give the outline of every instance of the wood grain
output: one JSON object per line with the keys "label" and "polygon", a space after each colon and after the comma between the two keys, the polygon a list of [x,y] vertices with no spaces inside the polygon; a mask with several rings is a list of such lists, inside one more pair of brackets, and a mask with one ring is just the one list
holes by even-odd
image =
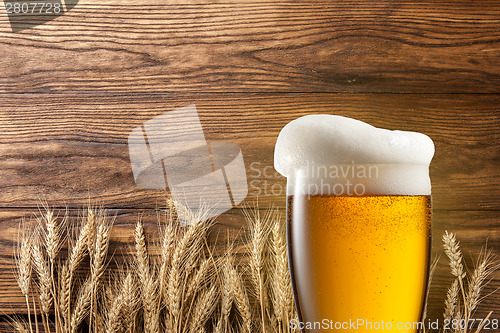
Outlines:
{"label": "wood grain", "polygon": [[500,3],[496,1],[343,1],[299,1],[295,2],[269,1],[150,1],[82,0],[70,11],[43,24],[14,33],[3,8],[0,17],[0,92],[12,93],[180,92],[343,92],[500,93],[500,88]]}
{"label": "wood grain", "polygon": [[[244,205],[258,200],[262,208],[272,205],[284,210],[286,179],[273,172],[273,148],[280,129],[291,120],[306,114],[328,113],[353,117],[379,127],[424,132],[434,140],[437,151],[430,168],[433,187],[433,254],[442,253],[440,237],[445,230],[456,232],[469,267],[485,242],[500,257],[500,163],[498,147],[500,138],[500,1],[360,1],[193,0],[155,1],[81,0],[71,10],[48,21],[36,17],[27,30],[0,11],[0,332],[11,332],[6,315],[24,314],[24,302],[16,285],[14,253],[19,222],[36,214],[40,200],[67,211],[73,219],[90,200],[110,209],[117,216],[110,249],[118,261],[126,259],[132,248],[132,226],[141,215],[151,240],[157,237],[156,209],[164,205],[165,191],[141,189],[134,182],[126,139],[132,130],[146,121],[171,110],[195,103],[207,142],[225,141],[237,144],[242,150],[250,190]],[[236,242],[239,259],[244,262],[247,253],[244,244],[246,225],[240,206],[223,214],[209,236],[218,254],[226,243],[219,240],[227,235]],[[445,293],[452,280],[443,255],[435,276],[429,302],[429,318],[441,318]],[[496,272],[485,291],[491,295],[476,315],[483,318],[491,309],[495,318],[500,318],[500,272]]]}
{"label": "wood grain", "polygon": [[210,141],[227,141],[237,143],[242,151],[249,183],[249,201],[259,196],[261,204],[285,205],[285,179],[273,171],[273,155],[275,140],[282,127],[291,120],[305,114],[328,113],[353,117],[384,128],[419,131],[428,135],[435,141],[436,153],[431,168],[435,209],[469,210],[499,210],[499,182],[498,154],[500,95],[435,95],[321,94],[271,95],[223,94],[217,95],[178,95],[63,97],[48,95],[18,95],[0,96],[0,203],[0,207],[36,207],[42,197],[50,204],[74,207],[87,204],[89,196],[106,206],[117,208],[154,208],[164,203],[163,191],[141,189],[135,184],[130,164],[127,142],[128,135],[136,127],[156,116],[185,105],[196,104],[206,139]]}

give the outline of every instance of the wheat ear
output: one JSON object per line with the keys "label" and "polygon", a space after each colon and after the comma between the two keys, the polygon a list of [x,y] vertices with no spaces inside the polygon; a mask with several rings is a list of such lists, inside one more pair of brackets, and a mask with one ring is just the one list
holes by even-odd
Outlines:
{"label": "wheat ear", "polygon": [[195,305],[193,315],[191,319],[191,328],[190,332],[199,332],[204,331],[204,327],[208,319],[215,309],[216,305],[218,301],[218,295],[216,285],[212,285],[209,289],[204,291],[198,298],[198,300]]}
{"label": "wheat ear", "polygon": [[174,227],[173,223],[172,212],[169,212],[167,223],[162,230],[163,234],[161,249],[161,261],[159,274],[160,286],[160,295],[163,295],[162,299],[164,306],[168,308],[169,304],[167,297],[165,297],[167,294],[168,277],[171,267],[172,255],[174,251],[176,238],[178,234],[178,228]]}
{"label": "wheat ear", "polygon": [[[126,292],[125,283],[126,277],[125,279],[121,278],[119,286],[116,286],[116,283],[108,287],[107,292],[109,294],[107,298],[107,307],[105,317],[105,333],[116,333],[123,332],[124,329],[123,320],[127,316],[131,315],[130,313],[124,312],[125,304]],[[129,274],[127,278],[131,275]]]}
{"label": "wheat ear", "polygon": [[80,288],[76,301],[75,307],[71,315],[70,333],[76,333],[80,325],[83,321],[89,314],[90,311],[91,301],[93,295],[94,287],[92,278],[88,278],[83,284]]}
{"label": "wheat ear", "polygon": [[71,276],[73,276],[78,266],[85,256],[86,251],[90,250],[89,244],[93,244],[95,236],[95,217],[90,218],[88,217],[82,219],[83,223],[81,227],[76,241],[74,245],[72,246],[70,255],[68,261],[68,266]]}
{"label": "wheat ear", "polygon": [[473,315],[474,311],[477,307],[481,300],[481,293],[484,287],[488,282],[488,277],[495,271],[500,267],[498,262],[496,262],[494,256],[491,252],[486,249],[483,249],[480,254],[475,266],[475,268],[472,274],[469,279],[469,282],[467,294],[467,304],[468,316],[469,318]]}
{"label": "wheat ear", "polygon": [[26,327],[27,325],[28,324],[19,319],[17,320],[13,320],[11,323],[16,333],[31,333],[29,332],[33,330],[32,329],[31,325],[29,325],[30,329],[29,331]]}
{"label": "wheat ear", "polygon": [[71,288],[71,277],[70,270],[67,263],[60,265],[59,270],[59,306],[61,314],[62,320],[62,326],[66,332],[69,330],[70,320],[70,310]]}
{"label": "wheat ear", "polygon": [[269,223],[272,211],[268,209],[262,218],[259,210],[256,206],[251,213],[248,209],[243,210],[247,219],[250,223],[251,240],[250,241],[250,257],[251,279],[257,292],[257,298],[260,305],[260,316],[262,332],[266,333],[266,319],[267,297],[265,285],[265,278],[264,274],[265,258],[266,254],[264,253],[268,239]]}
{"label": "wheat ear", "polygon": [[232,255],[231,253],[232,249],[230,246],[227,251],[223,266],[222,267],[222,278],[221,289],[222,293],[221,298],[221,318],[220,318],[217,330],[223,331],[227,331],[228,329],[230,313],[233,305],[235,285],[234,284],[234,280],[232,277],[233,263],[231,259]]}
{"label": "wheat ear", "polygon": [[[465,322],[468,322],[468,318],[467,316],[468,312],[467,305],[466,296],[463,284],[463,280],[467,274],[464,271],[462,253],[460,249],[459,243],[456,239],[456,237],[453,233],[449,233],[446,230],[445,233],[442,237],[445,251],[445,253],[449,259],[449,263],[451,270],[452,275],[458,278],[458,281],[463,299],[464,307]],[[467,328],[466,326],[463,333],[467,333]],[[457,310],[456,316],[461,313]]]}
{"label": "wheat ear", "polygon": [[138,290],[136,284],[133,274],[129,272],[123,282],[121,290],[121,294],[123,295],[123,311],[126,315],[124,321],[125,332],[131,332],[134,324],[138,306],[139,302]]}
{"label": "wheat ear", "polygon": [[459,290],[459,282],[457,277],[453,282],[449,289],[448,288],[447,295],[445,301],[445,310],[443,316],[444,320],[449,320],[453,319],[457,311],[457,305]]}
{"label": "wheat ear", "polygon": [[[27,308],[30,331],[32,332],[31,312],[30,308],[29,299],[29,294],[31,282],[32,268],[32,264],[31,260],[33,243],[33,235],[26,230],[24,230],[22,236],[18,236],[18,240],[20,238],[16,256],[17,273],[17,281],[22,293],[25,298]],[[23,220],[23,225],[25,222]]]}
{"label": "wheat ear", "polygon": [[155,333],[159,332],[159,318],[158,289],[157,282],[151,273],[150,268],[143,225],[141,220],[139,220],[135,229],[135,240],[136,254],[137,270],[139,278],[141,284],[144,315],[144,327],[146,333]]}
{"label": "wheat ear", "polygon": [[272,298],[274,313],[278,322],[279,332],[282,332],[287,329],[289,318],[288,318],[291,306],[291,301],[289,291],[290,283],[290,279],[288,271],[287,254],[287,248],[283,233],[280,216],[277,214],[273,220],[272,230],[273,278],[271,285]]}
{"label": "wheat ear", "polygon": [[106,222],[104,212],[100,212],[97,226],[95,242],[93,245],[91,253],[91,283],[93,288],[92,291],[89,327],[89,331],[92,332],[92,327],[95,322],[97,324],[95,328],[98,328],[100,324],[99,317],[97,311],[97,296],[100,280],[104,272],[106,265],[106,258],[109,247],[110,227]]}
{"label": "wheat ear", "polygon": [[186,300],[190,299],[196,292],[197,290],[201,290],[210,277],[210,270],[212,266],[212,258],[206,258],[202,260],[202,261],[199,267],[194,274],[190,280],[185,296]]}
{"label": "wheat ear", "polygon": [[166,295],[170,319],[170,323],[175,331],[178,327],[180,321],[182,298],[184,291],[184,284],[187,274],[186,266],[188,261],[195,257],[199,256],[202,248],[201,246],[206,228],[201,220],[191,224],[190,224],[181,239],[176,246],[172,258],[172,262],[167,286]]}
{"label": "wheat ear", "polygon": [[40,244],[34,244],[33,249],[33,255],[32,257],[34,266],[38,276],[38,287],[40,303],[43,313],[48,314],[52,305],[52,289],[51,291],[52,284],[50,272],[50,269],[41,248]]}
{"label": "wheat ear", "polygon": [[249,299],[241,276],[233,266],[230,272],[230,276],[231,284],[234,289],[234,299],[236,307],[242,319],[242,331],[248,333],[253,332],[252,318],[251,311],[251,307]]}

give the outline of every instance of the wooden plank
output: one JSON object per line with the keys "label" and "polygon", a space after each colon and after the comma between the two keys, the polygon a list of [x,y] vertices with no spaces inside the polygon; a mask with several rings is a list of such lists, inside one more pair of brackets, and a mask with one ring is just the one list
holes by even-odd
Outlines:
{"label": "wooden plank", "polygon": [[163,95],[74,96],[32,95],[12,95],[0,97],[0,207],[36,207],[42,198],[52,205],[76,207],[87,203],[89,196],[107,207],[122,208],[154,208],[164,203],[164,191],[142,189],[135,184],[130,163],[127,138],[131,131],[144,122],[168,111],[190,104],[196,104],[206,139],[210,142],[225,141],[236,143],[241,148],[246,169],[249,192],[247,202],[258,198],[262,204],[284,205],[286,185],[285,179],[273,171],[274,144],[280,130],[289,121],[305,114],[328,113],[353,117],[380,127],[418,131],[428,134],[435,142],[437,152],[431,165],[434,209],[471,210],[499,210],[499,183],[498,152],[500,95],[456,95],[328,94],[258,95],[218,94],[177,96]]}
{"label": "wooden plank", "polygon": [[[461,244],[466,262],[471,268],[472,262],[486,242],[495,255],[500,256],[500,226],[497,222],[500,216],[500,211],[443,211],[439,210],[434,212],[433,221],[433,255],[441,254],[441,260],[435,275],[429,303],[429,318],[440,318],[443,308],[443,302],[446,290],[451,282],[451,277],[443,251],[440,238],[445,230],[455,232]],[[24,310],[24,301],[17,287],[15,276],[15,266],[13,255],[19,224],[22,217],[28,217],[37,211],[26,209],[2,209],[0,213],[0,275],[0,312],[7,314],[22,314]],[[114,211],[117,215],[115,226],[112,233],[110,252],[115,254],[111,263],[111,271],[117,268],[115,262],[120,262],[127,259],[133,251],[133,226],[140,214],[145,220],[149,239],[154,241],[157,237],[158,226],[155,213],[151,211],[127,210]],[[244,259],[245,248],[244,243],[247,228],[247,224],[240,209],[235,209],[221,216],[210,235],[209,242],[215,247],[215,253],[222,253],[227,243],[224,237],[228,232],[230,238],[236,241],[237,249]],[[477,311],[477,317],[485,316],[492,309],[497,315],[500,310],[500,294],[495,292],[500,285],[500,270],[493,275],[491,283],[485,290],[485,294],[493,293]],[[70,210],[69,214],[73,217],[78,216],[78,210]]]}
{"label": "wooden plank", "polygon": [[31,28],[15,32],[3,8],[0,17],[0,92],[14,93],[59,92],[368,92],[401,92],[500,93],[500,68],[497,63],[500,52],[500,3],[496,1],[475,1],[473,6],[467,1],[295,1],[291,2],[273,1],[144,1],[140,3],[114,0],[82,0],[70,11],[47,22],[35,17]]}

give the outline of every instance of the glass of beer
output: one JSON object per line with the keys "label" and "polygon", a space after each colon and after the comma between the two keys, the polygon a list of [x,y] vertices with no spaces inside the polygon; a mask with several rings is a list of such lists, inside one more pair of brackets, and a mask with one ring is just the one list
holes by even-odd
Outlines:
{"label": "glass of beer", "polygon": [[431,198],[428,168],[435,149],[431,139],[421,133],[382,130],[352,119],[335,116],[322,115],[302,117],[287,125],[280,134],[275,150],[275,168],[287,177],[287,234],[289,262],[296,306],[302,332],[374,332],[387,331],[415,333],[419,330],[427,283],[431,241]]}

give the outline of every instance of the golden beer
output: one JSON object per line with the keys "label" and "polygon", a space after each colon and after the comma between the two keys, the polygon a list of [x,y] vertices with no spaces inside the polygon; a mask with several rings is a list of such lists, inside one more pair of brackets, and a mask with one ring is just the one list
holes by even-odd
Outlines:
{"label": "golden beer", "polygon": [[274,165],[276,170],[287,178],[287,230],[290,271],[300,323],[292,323],[293,328],[300,328],[303,333],[328,332],[380,332],[417,333],[422,327],[421,319],[426,291],[430,253],[431,223],[431,184],[429,174],[429,166],[434,154],[434,145],[431,139],[423,133],[381,129],[355,119],[332,115],[309,115],[291,121],[281,131],[276,142]]}
{"label": "golden beer", "polygon": [[404,333],[417,331],[416,322],[420,321],[426,290],[430,252],[431,224],[431,200],[429,195],[376,195],[354,196],[316,195],[289,195],[288,200],[288,242],[289,258],[296,304],[301,321],[310,325],[316,323],[316,327],[311,326],[305,332],[354,332],[352,323],[356,322],[356,332],[370,332],[391,331]]}

